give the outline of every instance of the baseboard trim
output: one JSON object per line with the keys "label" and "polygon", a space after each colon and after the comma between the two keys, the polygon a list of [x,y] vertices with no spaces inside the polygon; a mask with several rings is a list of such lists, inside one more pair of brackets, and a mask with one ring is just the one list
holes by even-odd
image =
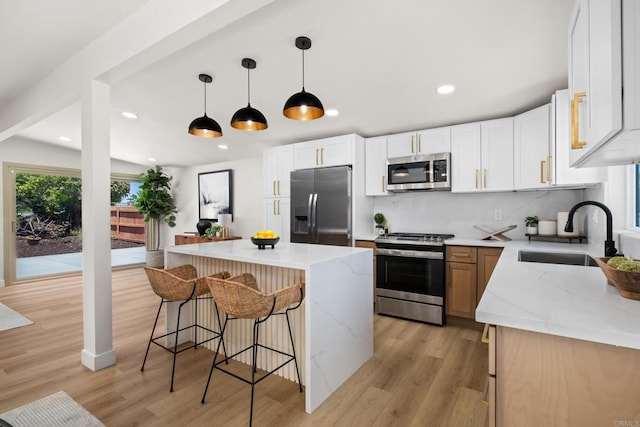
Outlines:
{"label": "baseboard trim", "polygon": [[94,371],[100,370],[106,368],[115,364],[116,360],[115,355],[115,351],[113,350],[97,355],[94,354],[85,349],[83,349],[81,353],[81,363],[86,367]]}

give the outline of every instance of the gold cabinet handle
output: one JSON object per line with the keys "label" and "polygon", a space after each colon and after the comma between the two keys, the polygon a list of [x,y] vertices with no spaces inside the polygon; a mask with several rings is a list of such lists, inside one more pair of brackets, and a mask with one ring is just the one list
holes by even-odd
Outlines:
{"label": "gold cabinet handle", "polygon": [[421,145],[421,134],[419,134],[418,137],[418,152],[420,153],[422,152]]}
{"label": "gold cabinet handle", "polygon": [[481,339],[481,342],[484,343],[488,344],[489,342],[489,325],[487,322],[484,327]]}
{"label": "gold cabinet handle", "polygon": [[385,190],[385,177],[384,174],[381,178],[381,189],[383,193]]}
{"label": "gold cabinet handle", "polygon": [[273,194],[275,197],[276,193],[276,182],[274,179],[273,184]]}
{"label": "gold cabinet handle", "polygon": [[280,195],[280,180],[277,180],[277,195]]}
{"label": "gold cabinet handle", "polygon": [[544,173],[545,161],[543,160],[541,161],[540,162],[540,183],[544,184],[545,183],[544,178]]}
{"label": "gold cabinet handle", "polygon": [[277,203],[277,214],[280,215],[280,201],[278,198]]}
{"label": "gold cabinet handle", "polygon": [[479,170],[477,169],[475,169],[475,187],[476,189],[480,188],[478,186],[478,182]]}
{"label": "gold cabinet handle", "polygon": [[547,156],[547,176],[546,178],[547,182],[551,182],[552,180],[551,174],[552,156]]}
{"label": "gold cabinet handle", "polygon": [[483,169],[483,186],[486,190],[487,186],[487,169]]}
{"label": "gold cabinet handle", "polygon": [[274,200],[273,203],[273,215],[276,215],[276,200]]}
{"label": "gold cabinet handle", "polygon": [[586,92],[578,92],[580,93],[575,93],[571,102],[571,149],[580,149],[587,145],[586,141],[579,141],[579,104],[583,102],[583,100],[586,96]]}
{"label": "gold cabinet handle", "polygon": [[415,153],[414,146],[414,137],[412,134],[411,139],[411,152],[414,153]]}
{"label": "gold cabinet handle", "polygon": [[324,165],[324,148],[321,148],[320,151],[320,164],[323,165]]}
{"label": "gold cabinet handle", "polygon": [[319,163],[318,159],[319,157],[318,158],[319,154],[319,150],[317,148],[316,151],[316,155],[315,164],[318,165]]}

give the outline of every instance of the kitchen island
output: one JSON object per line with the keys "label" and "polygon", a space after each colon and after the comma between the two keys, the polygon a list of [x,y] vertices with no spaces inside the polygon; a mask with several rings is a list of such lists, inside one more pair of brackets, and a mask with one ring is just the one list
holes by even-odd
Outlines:
{"label": "kitchen island", "polygon": [[[165,266],[170,267],[187,263],[195,265],[201,276],[225,270],[235,275],[247,272],[255,275],[262,292],[271,292],[295,283],[305,282],[305,298],[302,306],[291,315],[297,354],[301,369],[302,382],[305,386],[305,409],[310,414],[349,377],[373,355],[373,299],[371,290],[373,285],[371,249],[280,242],[272,249],[259,250],[249,239],[213,243],[174,246],[165,249]],[[224,334],[228,353],[233,353],[251,344],[251,321],[232,322]],[[289,347],[285,319],[272,318],[261,329],[261,338],[268,344],[287,351]],[[199,322],[213,326],[212,305],[201,304],[198,312]],[[260,356],[257,367],[264,369],[277,366],[277,359]],[[277,373],[292,381],[296,380],[294,364],[289,364]],[[175,324],[175,310],[170,310],[166,327]],[[237,359],[250,365],[248,352]],[[208,348],[215,350],[215,340]]]}
{"label": "kitchen island", "polygon": [[613,425],[623,421],[640,423],[640,302],[621,297],[618,290],[608,284],[602,271],[597,267],[525,262],[518,261],[519,251],[586,253],[594,257],[603,256],[602,244],[592,245],[513,241],[506,244],[476,311],[476,320],[491,325],[489,329],[489,393],[491,425]]}

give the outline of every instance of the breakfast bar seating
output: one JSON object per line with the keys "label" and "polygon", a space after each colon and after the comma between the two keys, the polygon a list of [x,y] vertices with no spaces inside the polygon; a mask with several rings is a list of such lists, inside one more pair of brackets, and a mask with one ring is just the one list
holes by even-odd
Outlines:
{"label": "breakfast bar seating", "polygon": [[[299,392],[303,391],[299,368],[289,314],[290,311],[298,309],[302,304],[304,296],[304,285],[299,283],[278,290],[272,293],[266,294],[260,291],[255,276],[249,273],[245,273],[228,279],[216,277],[207,277],[207,284],[218,306],[225,314],[225,319],[221,333],[223,337],[229,320],[249,319],[253,320],[252,344],[228,357],[232,358],[244,352],[251,351],[251,380],[244,378],[229,370],[218,366],[227,360],[226,353],[224,359],[218,362],[218,356],[223,339],[219,340],[202,398],[204,404],[213,372],[217,369],[251,385],[251,396],[249,425],[252,426],[255,385],[290,362],[294,362],[298,383]],[[260,326],[274,316],[284,316],[286,319],[291,347],[288,351],[261,344],[259,338]],[[276,353],[285,357],[284,361],[256,379],[257,369],[256,363],[260,349]]]}
{"label": "breakfast bar seating", "polygon": [[[153,290],[161,299],[146,350],[141,370],[143,372],[152,342],[173,354],[173,362],[171,376],[170,392],[173,392],[176,360],[177,354],[192,348],[196,349],[199,346],[219,337],[226,357],[226,347],[223,341],[222,333],[209,328],[198,323],[197,319],[198,301],[204,299],[211,299],[211,296],[206,296],[209,292],[206,282],[206,277],[198,277],[196,269],[193,265],[186,264],[163,270],[146,266],[144,268]],[[178,312],[175,330],[159,336],[154,336],[161,310],[163,305],[170,302],[179,302]],[[192,325],[180,327],[180,317],[183,306],[191,301],[195,299],[195,320]],[[179,333],[194,329],[193,343],[178,350]],[[224,271],[208,276],[223,279],[230,277],[229,272]],[[158,341],[164,338],[174,338],[173,345],[164,345]],[[209,337],[198,341],[198,331],[208,333]],[[215,313],[219,326],[221,325],[219,315],[216,308]]]}

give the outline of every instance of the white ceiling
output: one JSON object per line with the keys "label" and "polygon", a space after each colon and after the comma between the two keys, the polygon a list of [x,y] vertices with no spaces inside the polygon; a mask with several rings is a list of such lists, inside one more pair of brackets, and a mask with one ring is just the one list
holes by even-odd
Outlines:
{"label": "white ceiling", "polygon": [[[190,166],[259,156],[266,147],[353,132],[365,137],[513,115],[549,101],[552,92],[567,86],[567,28],[573,0],[349,0],[279,0],[181,51],[115,83],[112,87],[111,151],[114,158],[147,165],[151,156],[163,165]],[[53,2],[32,0],[17,2],[0,0],[0,39],[13,41],[0,46],[3,78],[0,82],[0,109],[22,91],[40,79],[84,45],[143,4],[143,0],[94,1],[70,0]],[[300,123],[283,117],[282,108],[287,98],[301,88],[301,53],[293,44],[297,35],[308,35],[314,46],[305,53],[306,89],[319,97],[326,108],[337,108],[341,115]],[[19,133],[22,137],[80,148],[80,107],[76,104]],[[251,105],[265,113],[270,128],[262,132],[243,132],[229,127],[230,117],[247,102],[247,74],[239,63],[243,57],[255,58],[258,67],[251,72]],[[207,87],[207,113],[222,125],[224,136],[219,139],[197,138],[186,133],[189,122],[203,113],[203,86],[196,76],[203,71],[214,75],[214,82]],[[437,95],[434,89],[444,82],[456,85],[456,92],[448,96]],[[123,110],[136,112],[140,118],[134,122],[118,115]],[[71,144],[57,140],[61,134],[72,138]],[[227,150],[217,149],[218,143],[230,146]]]}

